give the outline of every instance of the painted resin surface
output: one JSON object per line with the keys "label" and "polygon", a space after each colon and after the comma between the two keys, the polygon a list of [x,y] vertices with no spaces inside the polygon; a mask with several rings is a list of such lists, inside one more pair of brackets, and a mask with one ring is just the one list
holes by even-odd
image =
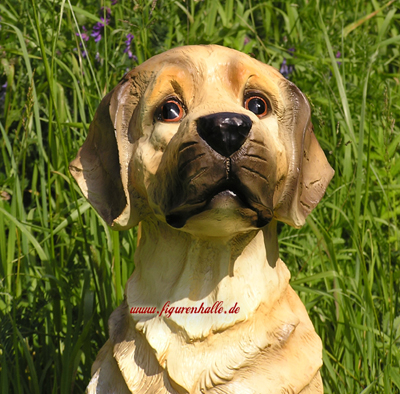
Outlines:
{"label": "painted resin surface", "polygon": [[[134,260],[136,267],[126,286],[124,303],[109,318],[110,338],[101,350],[92,369],[93,376],[88,388],[88,393],[201,393],[216,394],[323,393],[319,370],[322,364],[322,346],[302,303],[289,284],[290,273],[279,257],[276,227],[277,220],[299,228],[324,194],[333,172],[313,133],[308,102],[299,89],[273,68],[235,50],[217,46],[187,46],[173,49],[150,59],[124,76],[118,85],[102,101],[90,127],[88,137],[70,168],[83,193],[106,222],[115,229],[128,229],[140,223],[140,236]],[[134,313],[140,307],[155,308],[158,313]],[[209,309],[207,313],[201,313],[201,306]]]}

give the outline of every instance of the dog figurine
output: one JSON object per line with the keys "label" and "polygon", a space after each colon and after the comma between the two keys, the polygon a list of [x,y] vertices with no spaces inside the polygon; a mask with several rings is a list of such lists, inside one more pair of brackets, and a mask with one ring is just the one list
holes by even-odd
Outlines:
{"label": "dog figurine", "polygon": [[126,285],[125,300],[112,314],[109,320],[110,337],[99,353],[93,367],[88,393],[180,394],[187,393],[228,394],[323,393],[323,386],[319,371],[322,364],[322,346],[302,303],[289,284],[290,273],[278,255],[277,220],[299,228],[322,197],[334,173],[313,133],[308,101],[298,88],[273,68],[235,50],[213,45],[179,47],[153,57],[126,74],[119,83],[100,103],[85,142],[69,168],[84,194],[100,215],[114,230],[128,229],[141,222],[134,272]]}

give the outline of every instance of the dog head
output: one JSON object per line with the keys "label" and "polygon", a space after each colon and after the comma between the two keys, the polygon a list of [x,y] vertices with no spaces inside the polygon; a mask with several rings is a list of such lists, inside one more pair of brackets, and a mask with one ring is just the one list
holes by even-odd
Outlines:
{"label": "dog head", "polygon": [[273,68],[235,50],[212,45],[179,47],[155,56],[125,75],[119,83],[102,101],[90,126],[87,139],[70,166],[70,170],[87,198],[107,223],[117,229],[125,229],[152,215],[174,227],[184,231],[211,234],[232,233],[263,227],[274,218],[296,227],[302,227],[306,217],[322,198],[333,172],[313,133],[308,102],[299,89]]}

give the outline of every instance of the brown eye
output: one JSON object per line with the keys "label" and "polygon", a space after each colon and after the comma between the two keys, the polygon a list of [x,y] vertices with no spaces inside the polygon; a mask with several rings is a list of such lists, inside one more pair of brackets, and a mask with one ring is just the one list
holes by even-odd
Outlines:
{"label": "brown eye", "polygon": [[160,111],[159,118],[161,121],[168,122],[178,122],[183,117],[184,111],[182,106],[178,101],[174,100],[169,100],[163,104]]}
{"label": "brown eye", "polygon": [[260,118],[265,116],[268,112],[268,106],[267,101],[263,98],[259,96],[251,96],[244,100],[245,101],[244,105],[246,109],[252,112]]}

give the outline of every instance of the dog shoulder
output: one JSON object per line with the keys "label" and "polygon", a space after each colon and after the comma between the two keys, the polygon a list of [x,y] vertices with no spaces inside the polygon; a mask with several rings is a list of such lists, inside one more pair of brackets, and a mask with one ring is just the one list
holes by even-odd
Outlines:
{"label": "dog shoulder", "polygon": [[116,361],[113,356],[113,345],[109,339],[99,352],[99,353],[92,367],[92,377],[87,389],[87,394],[109,394],[113,393],[126,394],[131,394],[131,392],[128,388],[123,377]]}

